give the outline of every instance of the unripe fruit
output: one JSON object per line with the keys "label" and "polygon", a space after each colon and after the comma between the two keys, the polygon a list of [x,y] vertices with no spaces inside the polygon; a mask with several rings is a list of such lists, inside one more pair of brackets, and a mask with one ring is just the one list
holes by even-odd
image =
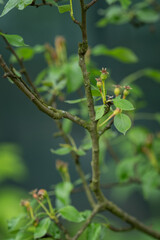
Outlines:
{"label": "unripe fruit", "polygon": [[123,94],[125,97],[129,95],[129,90],[128,89],[124,89]]}
{"label": "unripe fruit", "polygon": [[116,87],[114,90],[114,94],[117,96],[120,95],[120,88]]}
{"label": "unripe fruit", "polygon": [[97,87],[100,88],[102,87],[102,82],[101,81],[97,81]]}
{"label": "unripe fruit", "polygon": [[107,74],[103,73],[101,73],[100,77],[102,81],[106,80],[108,76]]}

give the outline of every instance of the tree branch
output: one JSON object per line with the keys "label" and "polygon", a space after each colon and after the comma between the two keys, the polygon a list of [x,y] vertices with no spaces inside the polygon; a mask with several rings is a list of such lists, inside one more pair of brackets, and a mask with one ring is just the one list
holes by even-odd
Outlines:
{"label": "tree branch", "polygon": [[87,71],[85,60],[85,55],[87,51],[88,47],[87,37],[86,16],[86,12],[85,7],[84,0],[80,0],[81,10],[82,21],[81,25],[82,37],[83,41],[79,45],[78,54],[79,52],[79,64],[83,75],[85,90],[85,92],[87,100],[89,116],[91,121],[91,129],[90,133],[92,141],[92,163],[91,161],[92,169],[92,180],[91,187],[96,196],[97,200],[99,201],[103,201],[104,197],[100,189],[100,182],[99,161],[99,138],[97,130],[97,121],[95,120],[95,116],[94,103],[91,91],[91,86],[89,77],[89,73]]}
{"label": "tree branch", "polygon": [[109,211],[120,218],[124,221],[129,224],[136,229],[139,230],[144,233],[151,236],[156,239],[160,239],[160,233],[155,231],[149,227],[145,225],[134,217],[128,214],[113,203],[111,202],[107,199],[105,199],[104,205],[105,203],[104,209],[108,210]]}
{"label": "tree branch", "polygon": [[100,210],[102,206],[103,205],[96,205],[91,214],[88,218],[84,224],[74,237],[73,236],[72,240],[77,240],[84,231],[88,226],[91,222],[94,217]]}
{"label": "tree branch", "polygon": [[28,88],[21,78],[14,74],[9,68],[5,62],[2,57],[2,55],[0,55],[0,65],[4,71],[5,73],[4,77],[9,77],[22,92],[37,106],[39,110],[43,112],[49,116],[53,119],[59,119],[66,118],[74,122],[83,127],[89,131],[90,131],[90,127],[88,123],[82,119],[78,117],[73,115],[68,112],[62,110],[58,110],[46,104]]}
{"label": "tree branch", "polygon": [[21,71],[24,75],[28,83],[32,88],[34,92],[38,97],[39,95],[39,94],[36,89],[36,88],[32,82],[28,73],[25,67],[22,59],[20,59],[15,51],[4,36],[2,36],[2,37],[6,43],[8,47],[8,48],[15,57],[21,68]]}
{"label": "tree branch", "polygon": [[[85,178],[85,176],[80,164],[79,159],[79,154],[78,156],[75,152],[71,151],[71,154],[73,159],[75,163],[76,169],[82,181],[84,191],[85,191],[87,198],[89,202],[92,207],[93,209],[95,205],[95,202],[91,193],[91,191],[89,187]],[[71,144],[70,138],[68,136],[63,130],[61,122],[58,120],[56,120],[57,127],[59,128],[61,135],[67,144]]]}
{"label": "tree branch", "polygon": [[115,232],[125,232],[133,230],[135,228],[132,226],[123,228],[119,228],[115,227],[114,226],[109,224],[108,227],[109,229]]}
{"label": "tree branch", "polygon": [[85,10],[87,10],[97,2],[99,0],[93,0],[85,6]]}

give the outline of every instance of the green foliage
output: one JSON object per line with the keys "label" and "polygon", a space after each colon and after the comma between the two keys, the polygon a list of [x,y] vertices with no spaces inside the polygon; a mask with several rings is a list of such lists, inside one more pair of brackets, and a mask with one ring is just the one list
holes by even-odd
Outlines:
{"label": "green foliage", "polygon": [[125,135],[125,134],[127,131],[131,126],[131,122],[130,118],[125,114],[121,113],[117,115],[116,115],[114,119],[114,125],[117,129],[117,130]]}
{"label": "green foliage", "polygon": [[125,99],[121,99],[119,96],[114,99],[113,100],[114,105],[118,108],[122,110],[129,111],[135,110],[134,109],[134,108],[132,104],[132,103]]}
{"label": "green foliage", "polygon": [[11,45],[15,47],[18,47],[29,46],[25,44],[23,38],[21,36],[17,35],[11,35],[5,34],[1,32],[0,31],[0,35],[2,35],[6,40],[7,38],[7,40]]}
{"label": "green foliage", "polygon": [[92,49],[92,54],[96,56],[103,55],[107,56],[111,56],[111,57],[115,58],[115,59],[125,63],[135,63],[139,60],[138,59],[134,52],[131,50],[127,48],[123,47],[117,47],[113,49],[108,49],[106,46],[102,45],[98,45]]}
{"label": "green foliage", "polygon": [[[19,148],[17,145],[4,143],[0,145],[0,182],[2,182],[8,179],[12,179],[13,180],[18,181],[24,178],[26,174],[26,169],[23,163],[22,164],[21,153]],[[9,166],[11,167],[8,167]]]}
{"label": "green foliage", "polygon": [[42,237],[47,233],[49,228],[51,224],[51,222],[50,218],[44,218],[38,225],[34,233],[34,239],[38,239]]}
{"label": "green foliage", "polygon": [[[23,38],[17,35],[0,34],[13,49],[10,60],[13,65],[10,69],[15,76],[11,80],[17,79],[21,81],[26,70],[17,71],[17,63],[30,60],[37,54],[42,54],[47,66],[39,72],[31,87],[27,81],[21,83],[30,93],[29,98],[39,103],[38,108],[43,107],[42,112],[47,111],[56,122],[59,129],[55,136],[62,136],[65,142],[57,149],[51,149],[51,153],[62,156],[70,153],[73,158],[80,177],[72,183],[72,177],[69,172],[67,163],[60,160],[56,162],[56,167],[60,174],[62,181],[55,184],[51,192],[47,192],[45,189],[33,190],[30,198],[21,202],[25,212],[10,220],[8,224],[9,234],[9,240],[65,239],[67,230],[70,236],[77,233],[81,235],[79,239],[95,240],[108,238],[115,239],[107,228],[112,229],[108,220],[102,215],[100,219],[93,217],[94,213],[90,210],[80,211],[72,205],[72,194],[83,187],[91,205],[96,201],[96,206],[93,211],[103,202],[99,187],[99,166],[102,181],[112,187],[117,186],[117,190],[110,190],[112,196],[116,193],[116,198],[125,199],[138,190],[148,202],[153,194],[157,194],[160,186],[160,137],[158,133],[152,133],[147,129],[132,124],[138,115],[145,116],[160,123],[160,113],[147,114],[143,113],[136,114],[132,111],[140,107],[140,101],[143,96],[143,90],[133,82],[144,76],[160,82],[160,71],[156,69],[146,68],[130,74],[121,80],[119,86],[112,78],[112,65],[109,71],[104,67],[98,69],[90,56],[109,56],[123,63],[129,64],[138,62],[138,58],[132,50],[125,47],[117,47],[110,49],[104,45],[98,45],[85,53],[85,63],[82,58],[87,47],[86,38],[79,46],[79,55],[67,56],[66,40],[62,37],[56,37],[54,46],[47,44],[30,47],[25,44]],[[106,0],[107,8],[99,11],[103,18],[96,24],[102,28],[108,24],[120,24],[129,23],[140,26],[150,23],[156,23],[159,19],[159,11],[152,6],[152,1],[145,0],[140,2],[128,0]],[[0,146],[0,182],[10,179],[20,181],[25,174],[25,168],[21,162],[18,148],[10,144]],[[21,194],[18,190],[4,189],[0,190],[0,205],[3,209],[0,213],[0,221],[4,227],[4,220],[20,212],[15,206]],[[49,4],[56,6],[60,13],[70,12],[71,18],[75,23],[80,24],[73,16],[72,1],[49,1],[42,1],[39,6]],[[9,0],[4,7],[1,17],[6,14],[14,8],[21,10],[32,3],[35,7],[35,1]],[[85,133],[80,145],[76,146],[76,141],[71,137],[72,126],[75,122],[84,127]],[[92,175],[83,172],[80,159],[84,157],[92,164]],[[119,209],[117,215],[114,204],[110,211],[119,217],[123,211]],[[56,108],[63,102],[68,109],[64,111]],[[135,183],[135,185],[121,190],[124,186]],[[106,161],[106,157],[110,157],[115,161]],[[85,5],[86,9],[81,9],[86,12],[90,5]],[[128,221],[124,212],[122,219]],[[77,226],[76,232],[69,230]],[[92,149],[92,161],[90,153],[86,152]],[[112,89],[114,83],[114,89],[118,88],[118,93]],[[83,20],[80,27],[83,31]],[[96,213],[104,209],[99,208]],[[84,82],[85,92],[82,87]],[[94,192],[96,197],[92,199]],[[82,21],[85,14],[83,11]],[[111,205],[106,205],[106,209]],[[74,103],[76,107],[72,108]],[[138,225],[130,224],[136,227]],[[132,84],[131,88],[128,84]],[[129,111],[129,115],[125,114]]]}
{"label": "green foliage", "polygon": [[81,213],[77,211],[77,209],[72,206],[68,205],[69,206],[64,207],[59,210],[59,212],[63,218],[69,221],[78,223],[83,221],[85,220]]}
{"label": "green foliage", "polygon": [[60,5],[62,6],[58,6],[59,13],[64,13],[70,11],[70,5]]}

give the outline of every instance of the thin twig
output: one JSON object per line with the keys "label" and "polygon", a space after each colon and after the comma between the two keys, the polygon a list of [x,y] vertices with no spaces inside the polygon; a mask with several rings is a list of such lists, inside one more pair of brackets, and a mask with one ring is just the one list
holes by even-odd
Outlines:
{"label": "thin twig", "polygon": [[81,228],[72,239],[73,240],[77,240],[84,231],[88,226],[91,222],[94,217],[100,210],[102,206],[100,205],[96,205],[91,214],[88,218],[84,224]]}
{"label": "thin twig", "polygon": [[133,230],[135,228],[133,226],[121,228],[114,227],[114,226],[109,224],[107,227],[111,230],[115,232],[125,232]]}
{"label": "thin twig", "polygon": [[155,231],[149,227],[145,225],[134,217],[130,215],[118,207],[118,206],[111,202],[107,199],[105,199],[105,204],[104,208],[120,218],[124,221],[132,226],[136,229],[139,230],[144,233],[151,236],[156,239],[160,239],[160,233]]}
{"label": "thin twig", "polygon": [[66,118],[74,122],[90,131],[90,127],[88,123],[82,119],[65,111],[56,109],[46,104],[25,85],[22,79],[13,73],[9,68],[5,62],[2,57],[2,55],[0,55],[0,65],[4,71],[5,73],[4,77],[9,77],[22,92],[37,106],[39,110],[43,112],[49,116],[53,119],[59,119]]}
{"label": "thin twig", "polygon": [[87,10],[97,2],[99,0],[93,0],[85,6],[85,10]]}
{"label": "thin twig", "polygon": [[[79,155],[78,155],[73,151],[71,151],[71,154],[73,159],[75,163],[76,169],[82,181],[83,187],[83,188],[85,191],[87,198],[89,202],[92,207],[93,209],[95,205],[95,202],[91,193],[91,191],[89,187],[85,178],[85,175],[81,167],[79,159]],[[56,120],[57,127],[59,128],[60,132],[61,135],[67,144],[71,144],[70,138],[68,136],[64,131],[62,126],[62,122],[61,124],[60,120]]]}
{"label": "thin twig", "polygon": [[91,186],[92,190],[95,194],[98,201],[103,201],[104,198],[103,194],[100,189],[100,182],[99,161],[99,137],[97,131],[97,121],[95,120],[95,116],[94,103],[91,91],[91,85],[89,77],[89,73],[88,73],[85,61],[85,55],[87,51],[88,47],[87,34],[86,13],[84,0],[80,0],[81,10],[81,17],[82,15],[81,29],[83,42],[79,44],[78,54],[79,52],[79,64],[83,75],[85,90],[87,101],[89,116],[91,122],[90,127],[91,125],[91,129],[90,134],[92,142],[92,163],[91,161],[92,168],[92,181]]}
{"label": "thin twig", "polygon": [[99,131],[99,136],[102,136],[106,131],[110,129],[114,121],[114,119],[113,119],[107,124],[109,125],[106,125],[102,131]]}
{"label": "thin twig", "polygon": [[32,88],[36,95],[39,96],[39,93],[38,93],[36,88],[32,82],[30,77],[24,65],[23,60],[19,58],[19,57],[13,48],[8,41],[4,36],[2,36],[8,47],[8,48],[15,57],[21,68],[21,71],[24,75],[28,83]]}

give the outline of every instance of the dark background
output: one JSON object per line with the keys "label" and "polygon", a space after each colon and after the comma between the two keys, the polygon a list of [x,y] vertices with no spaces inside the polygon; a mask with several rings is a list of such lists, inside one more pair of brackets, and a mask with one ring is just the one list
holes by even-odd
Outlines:
{"label": "dark background", "polygon": [[[55,161],[58,157],[50,153],[50,148],[57,149],[59,140],[53,138],[53,134],[56,130],[53,120],[39,111],[17,88],[2,77],[3,73],[0,68],[0,142],[6,142],[17,143],[22,148],[24,161],[28,168],[28,176],[26,180],[19,185],[29,191],[35,188],[44,188],[49,189],[51,185],[60,181],[60,177],[55,169]],[[97,13],[99,8],[107,7],[104,1],[98,1],[88,12],[88,34],[89,46],[92,47],[98,44],[104,44],[110,48],[118,46],[122,46],[130,48],[136,53],[139,58],[139,62],[135,64],[124,64],[108,57],[100,57],[93,59],[96,61],[99,68],[106,67],[110,69],[112,78],[118,83],[125,76],[137,70],[149,67],[159,69],[160,43],[160,24],[154,25],[155,31],[150,32],[150,26],[144,26],[140,28],[136,28],[128,24],[118,26],[110,25],[105,28],[96,28],[96,22],[100,17]],[[23,37],[25,42],[31,46],[38,44],[43,44],[47,42],[54,44],[54,38],[58,35],[62,35],[66,38],[68,55],[77,53],[78,42],[81,41],[81,34],[79,28],[71,20],[68,13],[63,14],[59,14],[56,8],[45,6],[37,9],[33,7],[27,7],[24,11],[13,10],[9,13],[0,19],[0,29],[4,32],[10,34],[17,34]],[[147,100],[146,112],[157,112],[160,110],[159,105],[159,93],[160,89],[158,84],[146,78],[142,78],[138,84],[143,88],[144,96]],[[32,62],[26,62],[26,66],[33,80],[41,70],[45,67],[45,63],[41,55],[37,55]],[[10,55],[6,48],[1,38],[0,40],[0,52],[7,62]],[[69,162],[70,170],[74,181],[77,176],[73,165],[69,156],[62,158]],[[75,126],[73,134],[74,137],[78,136],[77,146],[83,135],[81,128]],[[145,122],[144,124],[154,131],[159,130],[159,126],[155,123]],[[90,164],[88,156],[82,163],[86,173],[90,170]],[[77,194],[75,200],[78,205],[79,199],[83,195]],[[77,12],[79,5],[75,6]],[[85,199],[80,202],[85,204]],[[137,195],[137,200],[141,201]],[[142,209],[143,201],[140,208]]]}

